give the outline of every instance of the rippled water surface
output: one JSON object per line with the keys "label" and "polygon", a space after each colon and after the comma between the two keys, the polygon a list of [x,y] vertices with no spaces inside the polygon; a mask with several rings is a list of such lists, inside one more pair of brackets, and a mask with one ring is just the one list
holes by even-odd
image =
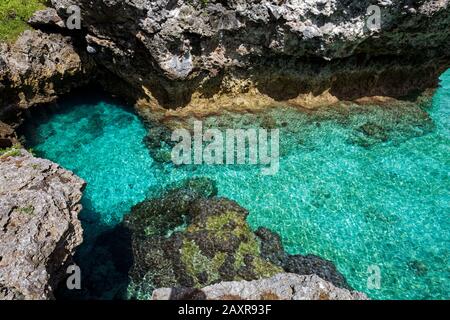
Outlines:
{"label": "rippled water surface", "polygon": [[[220,194],[235,200],[250,211],[249,221],[252,227],[264,226],[280,233],[289,253],[313,253],[333,261],[354,288],[365,292],[372,298],[438,299],[450,298],[450,70],[442,76],[442,86],[435,95],[432,108],[421,112],[396,111],[379,108],[346,110],[345,115],[317,117],[295,111],[271,112],[270,117],[273,124],[281,126],[281,149],[280,172],[273,176],[261,176],[259,167],[201,166],[176,168],[169,164],[161,165],[152,160],[143,141],[147,131],[137,116],[129,110],[111,101],[96,99],[64,102],[62,108],[45,118],[40,117],[26,129],[28,141],[38,155],[48,158],[73,171],[88,182],[84,200],[84,210],[81,215],[86,232],[84,250],[89,247],[98,231],[119,222],[132,205],[144,199],[149,191],[191,176],[209,176],[217,181]],[[378,267],[381,272],[381,289],[367,288],[368,268]]]}

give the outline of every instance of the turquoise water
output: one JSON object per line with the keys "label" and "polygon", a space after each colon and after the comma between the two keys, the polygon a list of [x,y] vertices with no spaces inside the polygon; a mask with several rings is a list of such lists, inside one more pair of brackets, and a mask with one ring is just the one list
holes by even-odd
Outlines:
{"label": "turquoise water", "polygon": [[[252,227],[265,226],[281,234],[285,246],[290,253],[315,254],[333,261],[355,289],[365,292],[373,299],[450,299],[450,70],[442,76],[442,86],[434,96],[432,109],[402,109],[349,107],[338,114],[313,115],[290,110],[269,111],[270,120],[281,127],[281,154],[279,174],[272,176],[261,176],[259,167],[198,166],[175,167],[170,164],[162,165],[152,160],[142,140],[147,131],[136,115],[112,101],[101,100],[67,103],[63,108],[31,127],[27,134],[30,144],[38,154],[52,160],[73,171],[88,182],[84,198],[83,225],[86,231],[86,247],[99,229],[116,224],[132,205],[144,199],[149,192],[179,180],[194,176],[209,176],[218,182],[219,194],[235,200],[250,211],[249,221]],[[377,265],[381,272],[381,289],[367,289],[368,267]],[[239,116],[240,121],[251,121],[260,116]],[[368,123],[372,125],[371,135],[361,129]]]}

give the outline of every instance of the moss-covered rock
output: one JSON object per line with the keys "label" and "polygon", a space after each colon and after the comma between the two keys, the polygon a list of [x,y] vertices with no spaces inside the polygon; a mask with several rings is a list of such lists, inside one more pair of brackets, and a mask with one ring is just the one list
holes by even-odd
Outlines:
{"label": "moss-covered rock", "polygon": [[204,178],[196,178],[182,183],[175,188],[165,192],[160,197],[147,200],[133,208],[131,213],[125,217],[124,224],[132,233],[132,243],[134,263],[130,273],[134,297],[145,297],[145,293],[157,287],[172,287],[176,286],[201,287],[222,281],[243,280],[253,280],[272,276],[283,270],[261,256],[260,243],[246,221],[248,212],[233,201],[223,198],[216,197],[217,189],[211,180]]}
{"label": "moss-covered rock", "polygon": [[184,224],[192,204],[197,199],[203,197],[211,197],[217,195],[217,188],[214,181],[209,179],[200,177],[184,181],[179,185],[170,187],[168,191],[164,191],[159,197],[150,199],[140,203],[131,209],[131,213],[124,218],[124,224],[136,234],[148,236],[165,236],[173,230]]}
{"label": "moss-covered rock", "polygon": [[132,298],[149,298],[153,289],[163,287],[180,287],[199,288],[224,281],[254,280],[264,278],[269,278],[276,274],[286,271],[303,275],[315,274],[341,288],[349,288],[345,278],[338,272],[333,263],[316,256],[289,255],[285,252],[279,235],[263,227],[253,233],[246,220],[248,212],[235,202],[225,198],[217,197],[217,188],[212,180],[205,178],[196,178],[179,183],[157,197],[149,199],[135,206],[130,214],[125,217],[124,225],[131,233],[133,265],[130,271],[131,286],[129,292]]}
{"label": "moss-covered rock", "polygon": [[[220,279],[222,281],[258,279],[264,277],[271,276],[283,270],[261,257],[260,248],[260,244],[252,231],[246,221],[247,211],[234,202],[230,200],[222,198],[211,198],[207,199],[200,199],[193,204],[191,212],[192,221],[184,233],[184,237],[194,243],[202,255],[208,259],[200,269],[189,275],[193,278],[196,285],[201,285],[210,284]],[[218,266],[218,274],[211,274],[211,277],[205,277],[204,273],[201,278],[197,276],[204,267],[210,264]],[[220,266],[217,264],[218,256],[222,258]]]}

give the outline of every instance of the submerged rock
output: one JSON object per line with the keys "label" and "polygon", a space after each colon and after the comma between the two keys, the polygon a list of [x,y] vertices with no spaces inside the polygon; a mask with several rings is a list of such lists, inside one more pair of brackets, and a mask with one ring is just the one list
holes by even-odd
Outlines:
{"label": "submerged rock", "polygon": [[200,289],[186,288],[163,288],[153,291],[152,300],[255,300],[368,300],[367,296],[362,293],[339,288],[315,275],[304,276],[286,273],[282,273],[276,275],[271,278],[252,281],[243,281],[223,282]]}
{"label": "submerged rock", "polygon": [[195,178],[183,182],[180,186],[163,192],[159,197],[147,200],[138,204],[132,208],[131,213],[124,218],[125,225],[136,235],[153,236],[164,236],[170,231],[183,224],[186,215],[188,214],[194,201],[200,198],[209,198],[217,195],[217,188],[214,181],[206,178]]}
{"label": "submerged rock", "polygon": [[282,271],[282,269],[261,257],[259,244],[256,237],[250,229],[246,222],[247,211],[231,200],[216,197],[217,191],[213,181],[205,178],[197,178],[184,182],[180,187],[167,191],[159,198],[147,200],[133,208],[132,212],[124,220],[124,224],[131,232],[134,265],[130,271],[133,295],[149,294],[154,288],[170,286],[200,287],[221,281],[239,280],[243,279],[250,280],[271,276]]}
{"label": "submerged rock", "polygon": [[394,144],[399,144],[409,139],[425,135],[435,130],[435,125],[428,111],[431,107],[432,99],[422,95],[415,103],[402,102],[395,103],[389,106],[374,106],[370,109],[373,113],[367,113],[367,120],[362,124],[357,125],[354,129],[349,139],[349,143],[358,145],[362,147],[369,148],[378,144],[390,142]]}
{"label": "submerged rock", "polygon": [[414,272],[415,272],[415,274],[419,276],[423,276],[427,274],[428,270],[428,268],[424,262],[417,260],[413,260],[409,262],[408,263],[408,268]]}
{"label": "submerged rock", "polygon": [[386,129],[381,126],[377,125],[378,124],[368,122],[363,125],[362,125],[357,129],[360,131],[365,135],[374,139],[380,140],[384,142],[388,140],[388,133],[385,133]]}
{"label": "submerged rock", "polygon": [[261,242],[261,246],[262,256],[277,265],[283,268],[286,272],[299,274],[300,275],[316,275],[325,280],[340,288],[351,289],[343,275],[338,271],[333,263],[320,257],[313,255],[289,255],[285,252],[279,235],[266,228],[260,228],[255,232]]}
{"label": "submerged rock", "polygon": [[134,298],[148,298],[152,290],[159,287],[182,287],[199,288],[223,281],[255,280],[269,277],[284,271],[306,275],[316,274],[338,287],[349,288],[344,277],[338,272],[332,263],[315,256],[291,256],[285,253],[279,236],[267,229],[261,227],[255,234],[250,228],[246,220],[248,212],[230,199],[217,197],[217,189],[213,181],[206,178],[196,178],[184,182],[176,188],[167,190],[159,197],[147,200],[134,207],[131,213],[124,218],[124,227],[130,230],[133,255],[133,265],[130,271],[131,284],[130,295]]}
{"label": "submerged rock", "polygon": [[7,152],[0,156],[0,299],[46,299],[53,298],[53,291],[66,273],[67,266],[70,261],[75,249],[82,241],[82,230],[78,215],[81,209],[80,201],[85,182],[72,173],[47,160],[36,158],[24,150],[18,149],[13,151]]}

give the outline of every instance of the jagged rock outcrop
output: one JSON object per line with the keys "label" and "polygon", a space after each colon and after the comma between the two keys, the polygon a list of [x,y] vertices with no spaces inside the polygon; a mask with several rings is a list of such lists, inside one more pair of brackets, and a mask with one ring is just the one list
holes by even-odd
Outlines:
{"label": "jagged rock outcrop", "polygon": [[[121,79],[122,83],[114,79],[108,85],[139,100],[142,113],[152,118],[160,108],[192,107],[193,112],[205,108],[212,112],[222,109],[244,109],[281,103],[307,107],[344,100],[355,100],[366,97],[383,96],[398,98],[414,95],[428,88],[437,86],[438,75],[450,65],[450,8],[448,0],[418,0],[360,1],[338,0],[317,1],[289,0],[213,0],[205,1],[159,0],[155,1],[137,0],[51,0],[62,16],[70,3],[81,7],[84,32],[96,62]],[[367,28],[368,7],[377,4],[381,11],[381,29]],[[153,112],[145,112],[152,106]]]}
{"label": "jagged rock outcrop", "polygon": [[59,95],[67,93],[71,90],[88,82],[92,64],[88,58],[78,54],[74,46],[74,40],[70,37],[59,34],[50,34],[34,30],[27,30],[12,44],[0,43],[0,119],[11,122],[17,122],[17,113],[22,109],[37,105],[53,102]]}
{"label": "jagged rock outcrop", "polygon": [[0,149],[13,147],[12,146],[19,143],[18,138],[14,128],[5,123],[0,121]]}
{"label": "jagged rock outcrop", "polygon": [[197,178],[184,182],[176,188],[165,191],[160,197],[147,200],[134,207],[131,213],[124,218],[124,227],[130,230],[133,255],[133,266],[130,271],[132,296],[139,297],[149,293],[157,287],[170,287],[175,286],[200,287],[221,281],[227,281],[244,279],[251,280],[271,276],[283,271],[282,269],[261,257],[258,240],[246,222],[247,211],[231,200],[216,197],[217,189],[213,181],[205,178]]}
{"label": "jagged rock outcrop", "polygon": [[32,26],[38,29],[41,28],[47,29],[52,28],[58,30],[65,28],[65,23],[63,19],[57,13],[56,9],[52,8],[47,8],[45,9],[36,11],[33,15],[29,20],[28,23]]}
{"label": "jagged rock outcrop", "polygon": [[183,182],[174,188],[170,188],[157,197],[149,199],[135,206],[130,214],[125,216],[122,228],[129,231],[132,253],[132,266],[129,271],[131,282],[129,289],[130,296],[134,298],[148,298],[153,289],[163,287],[180,287],[199,288],[224,281],[256,280],[269,277],[284,271],[306,275],[316,274],[331,282],[338,287],[350,289],[345,279],[336,269],[332,263],[315,256],[289,255],[285,253],[278,235],[267,229],[260,228],[255,234],[250,228],[246,220],[248,212],[230,199],[216,197],[217,189],[213,181],[206,178],[195,178]]}
{"label": "jagged rock outcrop", "polygon": [[243,281],[223,282],[200,289],[186,288],[162,288],[153,291],[152,299],[155,300],[368,300],[367,296],[362,293],[339,288],[315,275],[303,276],[295,274],[282,273],[276,275],[271,278],[252,281]]}
{"label": "jagged rock outcrop", "polygon": [[49,299],[54,298],[52,292],[66,273],[66,268],[76,247],[82,242],[82,228],[77,216],[81,208],[80,202],[84,181],[50,161],[34,157],[25,150],[13,149],[0,153],[0,299]]}
{"label": "jagged rock outcrop", "polygon": [[290,255],[286,253],[283,246],[279,235],[266,228],[259,228],[255,233],[259,238],[261,245],[261,254],[264,258],[278,266],[280,266],[286,272],[304,275],[316,275],[337,287],[347,289],[351,289],[345,278],[336,268],[332,262],[311,254],[307,255]]}

